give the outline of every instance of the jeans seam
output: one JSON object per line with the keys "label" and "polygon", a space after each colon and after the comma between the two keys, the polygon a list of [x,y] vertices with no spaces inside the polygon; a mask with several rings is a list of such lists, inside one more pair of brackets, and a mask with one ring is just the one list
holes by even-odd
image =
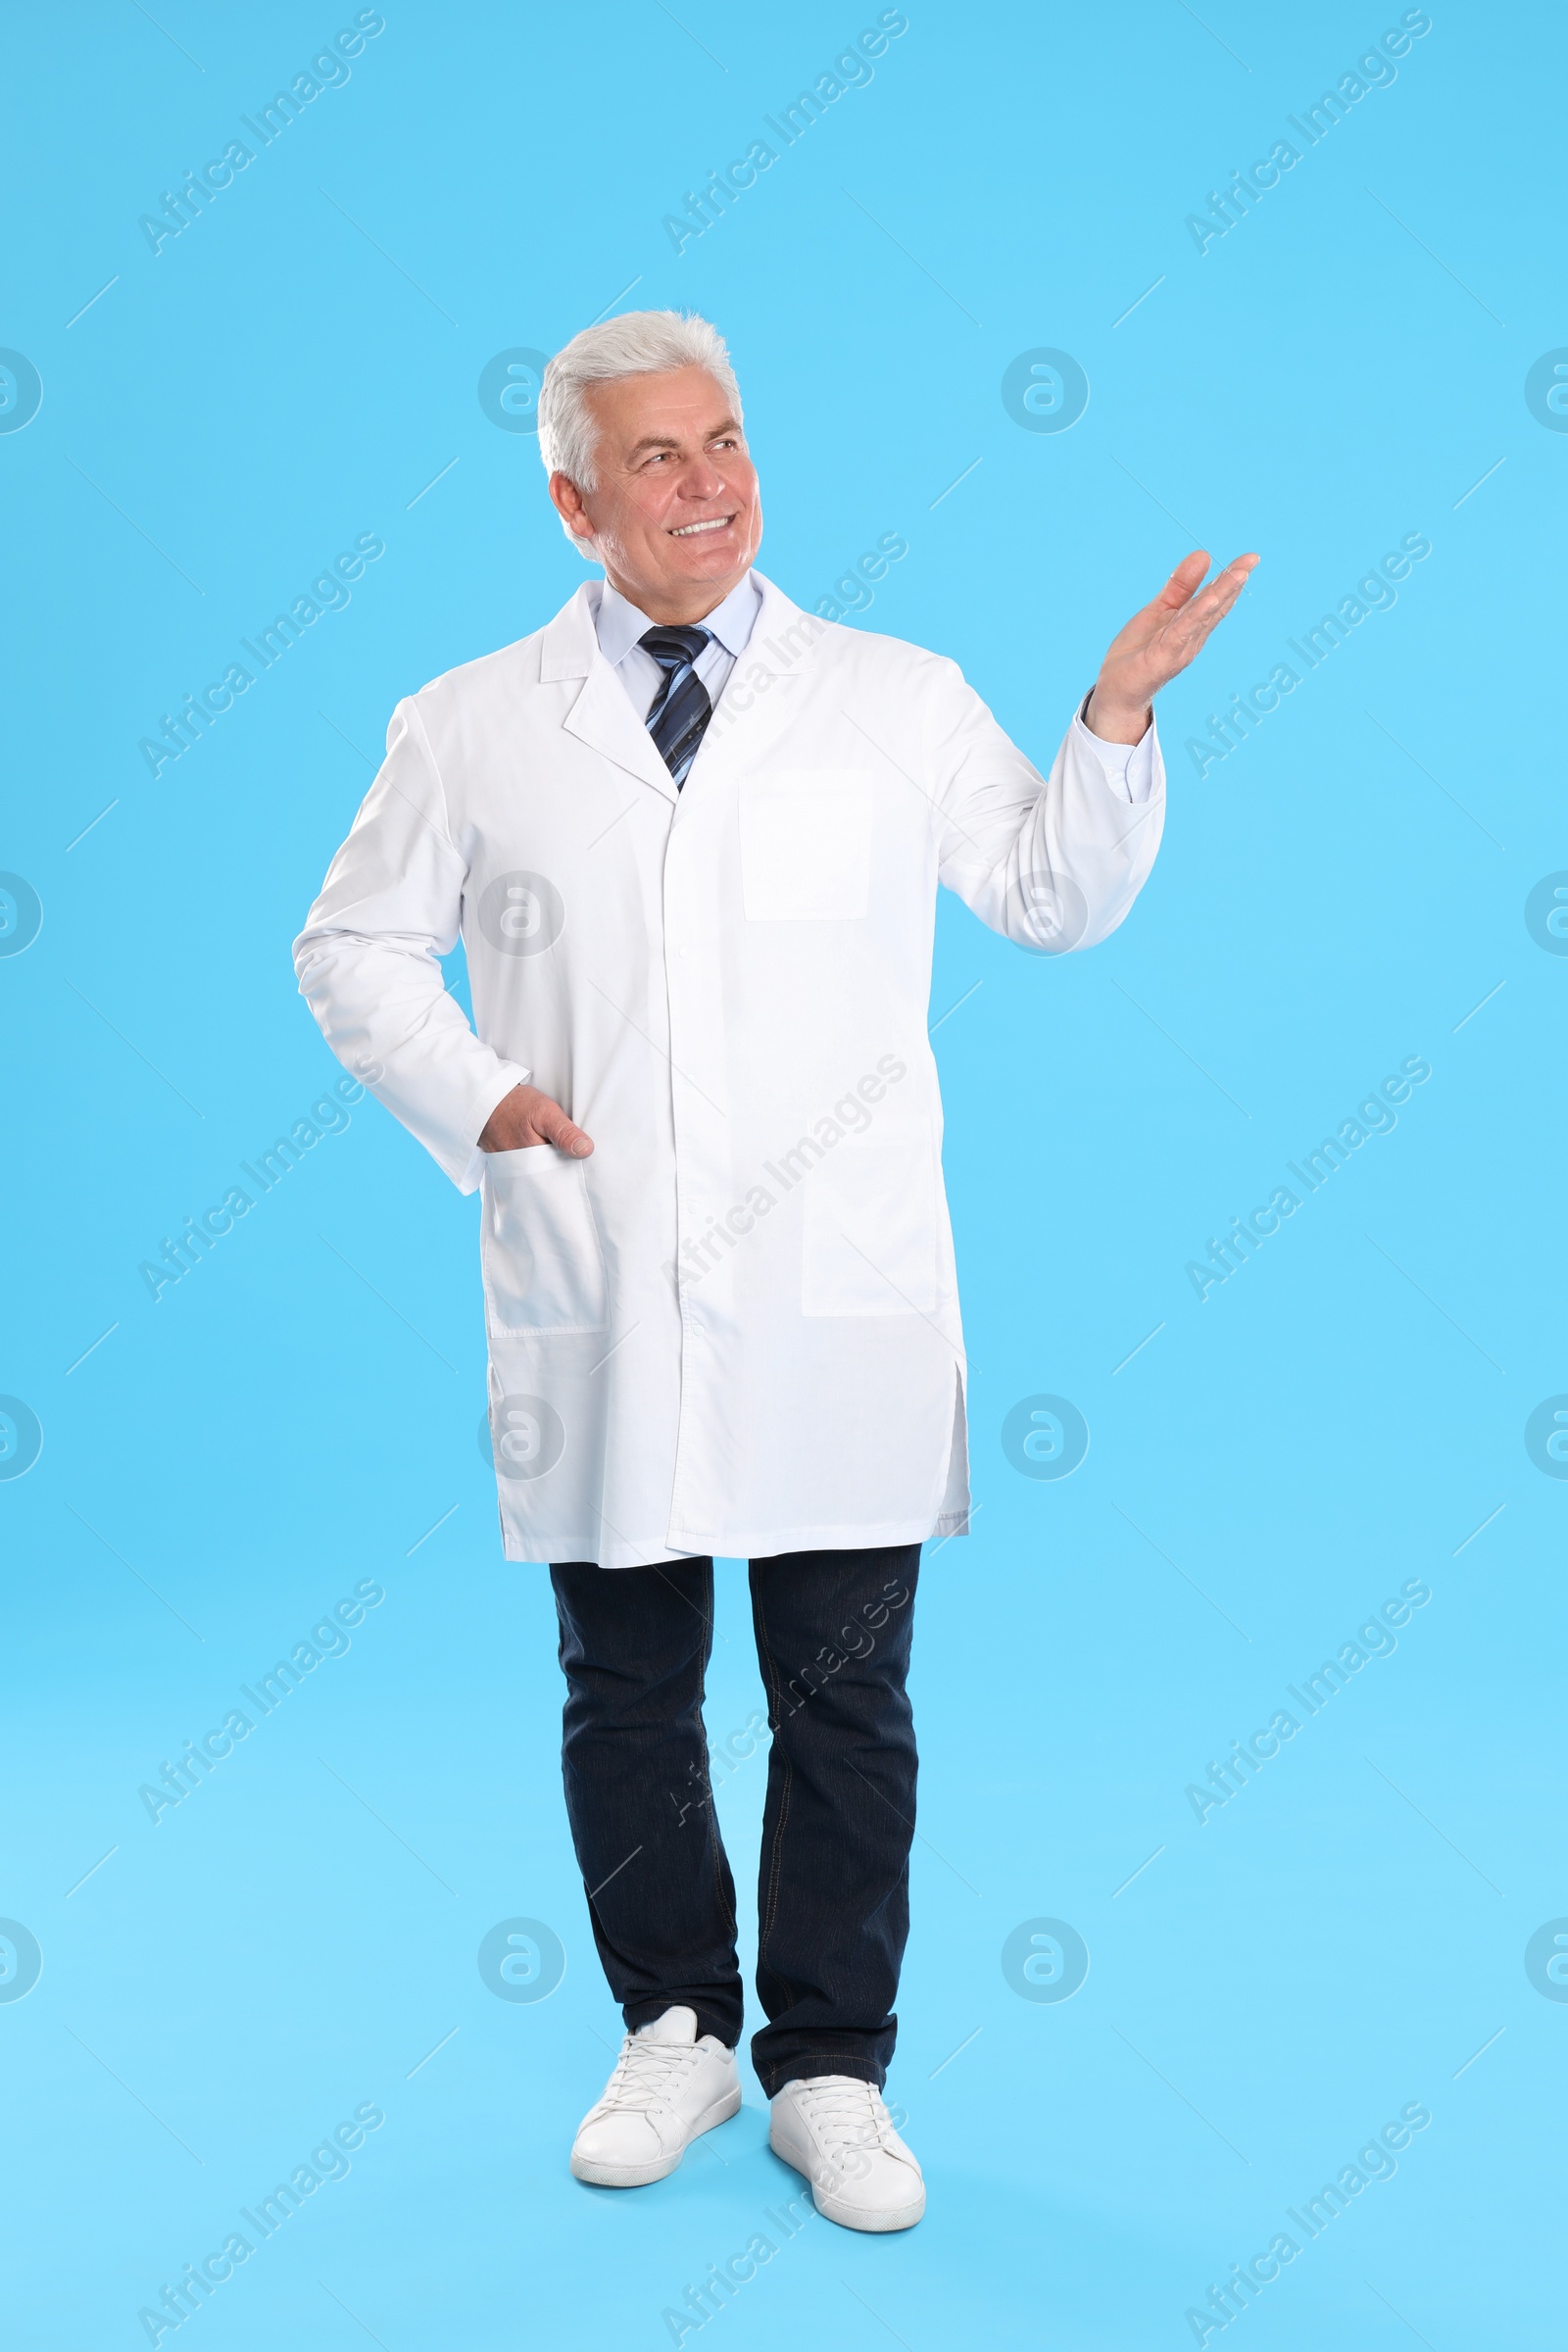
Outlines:
{"label": "jeans seam", "polygon": [[[771,1845],[765,1917],[760,1923],[758,1964],[784,1992],[790,1988],[772,1968],[768,1953],[768,1943],[776,1918],[784,1833],[788,1821],[793,1770],[787,1751],[783,1751],[779,1813]],[[782,1691],[767,1626],[764,1600],[760,1590],[756,1596],[757,1619],[772,1715],[771,1740],[778,1740],[783,1727]]]}
{"label": "jeans seam", "polygon": [[734,1908],[726,1899],[724,1892],[723,1849],[712,1793],[706,1728],[706,1675],[710,1656],[715,1607],[712,1572],[710,1568],[703,1617],[703,1645],[699,1660],[698,1690],[698,1719],[703,1780],[706,1801],[708,1857],[720,1915],[727,1919],[732,1945],[738,1937],[738,1923]]}

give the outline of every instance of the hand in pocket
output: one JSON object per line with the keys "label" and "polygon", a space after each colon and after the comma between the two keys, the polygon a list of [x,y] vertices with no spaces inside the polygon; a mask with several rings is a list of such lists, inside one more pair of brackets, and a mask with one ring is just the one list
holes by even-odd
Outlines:
{"label": "hand in pocket", "polygon": [[492,1152],[549,1145],[575,1157],[585,1157],[595,1150],[592,1140],[567,1115],[554,1100],[532,1085],[521,1085],[514,1089],[492,1112],[477,1142],[481,1151]]}

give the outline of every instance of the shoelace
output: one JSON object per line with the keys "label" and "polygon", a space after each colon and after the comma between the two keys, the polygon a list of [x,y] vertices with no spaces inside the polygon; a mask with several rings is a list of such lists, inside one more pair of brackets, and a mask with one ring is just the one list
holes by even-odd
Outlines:
{"label": "shoelace", "polygon": [[831,2153],[862,2151],[887,2144],[886,2134],[893,2127],[873,2084],[847,2079],[816,2083],[805,2082],[799,2095],[810,2123],[828,2144]]}
{"label": "shoelace", "polygon": [[691,2072],[704,2055],[696,2045],[662,2043],[629,2034],[624,2039],[621,2052],[602,2104],[623,2110],[645,2110],[664,2103],[673,2081]]}

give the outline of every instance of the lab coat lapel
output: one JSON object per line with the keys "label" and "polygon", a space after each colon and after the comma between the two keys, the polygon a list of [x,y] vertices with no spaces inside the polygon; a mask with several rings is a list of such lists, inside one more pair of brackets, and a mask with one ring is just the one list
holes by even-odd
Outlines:
{"label": "lab coat lapel", "polygon": [[683,798],[704,797],[710,786],[763,761],[797,715],[818,663],[825,627],[800,610],[761,574],[755,574],[763,599],[749,644],[737,661],[690,772]]}
{"label": "lab coat lapel", "polygon": [[583,687],[563,719],[564,728],[602,756],[672,802],[677,798],[676,787],[645,725],[638,719],[621,679],[600,652],[585,586],[545,630],[540,672],[542,685],[580,677]]}
{"label": "lab coat lapel", "polygon": [[582,691],[564,720],[564,727],[590,747],[672,802],[677,798],[675,785],[644,723],[636,715],[622,681],[596,647]]}

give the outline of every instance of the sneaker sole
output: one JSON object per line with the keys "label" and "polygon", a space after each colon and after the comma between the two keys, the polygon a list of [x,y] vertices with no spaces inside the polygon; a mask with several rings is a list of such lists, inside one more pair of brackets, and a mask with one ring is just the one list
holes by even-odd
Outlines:
{"label": "sneaker sole", "polygon": [[737,2115],[742,2105],[742,2090],[738,2083],[699,2117],[681,2147],[669,2156],[643,2165],[617,2166],[581,2158],[573,2149],[569,2168],[572,2176],[588,2184],[616,2188],[628,2188],[651,2184],[674,2173],[692,2141]]}
{"label": "sneaker sole", "polygon": [[871,2211],[852,2205],[819,2188],[805,2166],[775,2140],[770,2132],[769,2142],[772,2152],[809,2182],[815,2208],[821,2216],[844,2228],[863,2232],[881,2233],[898,2231],[916,2226],[924,2216],[926,2200],[923,2182],[916,2197],[904,2205],[880,2211]]}

